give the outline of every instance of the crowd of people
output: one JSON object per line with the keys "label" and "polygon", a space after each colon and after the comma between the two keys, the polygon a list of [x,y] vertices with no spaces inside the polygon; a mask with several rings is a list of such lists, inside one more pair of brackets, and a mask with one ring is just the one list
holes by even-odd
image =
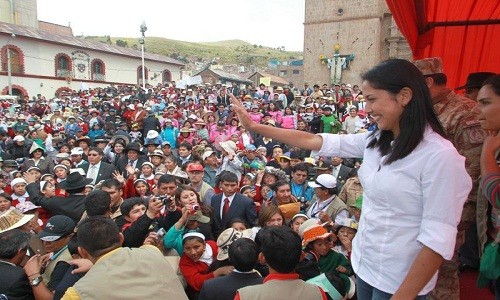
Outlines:
{"label": "crowd of people", "polygon": [[[347,84],[295,87],[207,84],[178,88],[174,82],[153,87],[113,86],[44,97],[39,95],[10,102],[2,99],[0,122],[0,294],[9,299],[130,299],[135,298],[216,299],[459,299],[458,273],[460,264],[480,269],[480,285],[492,285],[499,296],[498,266],[491,267],[491,259],[498,259],[500,192],[500,172],[497,161],[500,144],[500,77],[492,73],[474,73],[465,86],[466,98],[446,88],[446,76],[438,58],[412,62],[394,59],[380,63],[362,76],[360,86]],[[481,245],[481,254],[471,251]]]}

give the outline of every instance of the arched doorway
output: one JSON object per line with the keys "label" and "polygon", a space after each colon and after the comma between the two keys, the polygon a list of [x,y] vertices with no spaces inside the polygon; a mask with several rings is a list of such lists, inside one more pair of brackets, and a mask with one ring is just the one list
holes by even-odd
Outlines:
{"label": "arched doorway", "polygon": [[171,72],[167,69],[165,69],[162,73],[162,84],[165,85],[171,82],[172,81],[172,77]]}

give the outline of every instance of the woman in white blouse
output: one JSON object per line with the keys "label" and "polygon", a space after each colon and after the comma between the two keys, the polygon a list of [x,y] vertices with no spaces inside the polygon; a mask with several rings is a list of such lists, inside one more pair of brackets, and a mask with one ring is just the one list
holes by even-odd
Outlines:
{"label": "woman in white blouse", "polygon": [[296,147],[318,151],[318,156],[363,157],[363,163],[358,174],[364,189],[362,213],[358,232],[353,242],[352,264],[357,276],[357,287],[358,299],[423,299],[434,288],[437,277],[437,271],[444,259],[451,259],[455,244],[457,227],[465,200],[471,188],[471,180],[465,169],[465,160],[447,139],[433,109],[429,92],[422,75],[412,63],[398,59],[391,59],[381,63],[364,74],[362,88],[366,101],[365,111],[373,116],[378,124],[378,130],[372,133],[339,135],[333,134],[313,134],[301,131],[289,130],[253,123],[240,103],[232,96],[232,102],[241,122],[248,130]]}

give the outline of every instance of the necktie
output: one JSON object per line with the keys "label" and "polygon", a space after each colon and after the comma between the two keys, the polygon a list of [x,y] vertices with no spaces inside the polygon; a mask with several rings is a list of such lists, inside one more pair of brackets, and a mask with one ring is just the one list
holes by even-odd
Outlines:
{"label": "necktie", "polygon": [[90,171],[88,175],[90,179],[91,178],[92,179],[92,183],[95,184],[96,178],[96,172],[97,167],[94,165],[93,164],[90,168]]}
{"label": "necktie", "polygon": [[131,160],[130,159],[128,163],[130,166],[134,166],[133,165],[134,162]]}
{"label": "necktie", "polygon": [[339,166],[335,167],[334,166],[333,173],[332,175],[336,178],[337,178],[339,169]]}
{"label": "necktie", "polygon": [[226,198],[225,197],[224,202],[222,215],[222,219],[224,219],[227,214],[229,210],[229,200],[230,199]]}

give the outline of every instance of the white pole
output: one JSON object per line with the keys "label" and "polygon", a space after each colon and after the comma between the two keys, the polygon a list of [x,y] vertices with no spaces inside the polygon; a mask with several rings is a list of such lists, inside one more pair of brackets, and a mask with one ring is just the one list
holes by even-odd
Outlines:
{"label": "white pole", "polygon": [[146,90],[145,83],[146,85],[145,76],[145,71],[144,54],[144,36],[143,39],[143,43],[141,44],[142,60],[142,87],[144,91]]}
{"label": "white pole", "polygon": [[12,95],[12,82],[11,65],[11,59],[10,50],[7,46],[7,65],[8,83],[8,94],[11,95]]}

